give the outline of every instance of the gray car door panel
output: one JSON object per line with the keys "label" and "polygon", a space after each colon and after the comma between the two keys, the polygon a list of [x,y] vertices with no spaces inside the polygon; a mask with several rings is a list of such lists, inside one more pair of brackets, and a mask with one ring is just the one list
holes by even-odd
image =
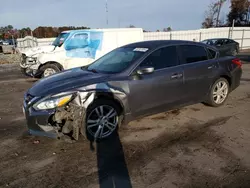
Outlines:
{"label": "gray car door panel", "polygon": [[181,101],[183,93],[182,91],[183,87],[183,68],[179,65],[179,61],[176,50],[176,47],[167,47],[159,49],[154,52],[147,57],[138,67],[138,69],[145,66],[153,67],[156,69],[152,74],[137,75],[137,79],[133,79],[133,75],[129,82],[130,94],[129,102],[131,107],[132,114],[137,117],[144,115],[148,115],[157,113],[165,111],[165,110],[173,107]]}
{"label": "gray car door panel", "polygon": [[156,71],[151,74],[145,75],[140,76],[140,80],[131,80],[129,84],[130,86],[130,93],[132,97],[130,99],[130,103],[132,106],[132,112],[135,116],[148,115],[162,112],[168,109],[172,108],[180,102],[183,94],[182,92],[183,82],[183,71],[181,67],[172,67],[174,68],[169,68],[161,70]]}

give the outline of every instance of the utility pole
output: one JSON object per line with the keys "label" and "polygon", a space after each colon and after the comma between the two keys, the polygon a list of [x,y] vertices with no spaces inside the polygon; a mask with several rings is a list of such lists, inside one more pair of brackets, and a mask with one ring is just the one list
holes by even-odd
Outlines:
{"label": "utility pole", "polygon": [[106,0],[106,21],[107,27],[109,23],[108,18],[108,0]]}
{"label": "utility pole", "polygon": [[230,34],[230,38],[233,39],[233,35],[235,24],[235,19],[233,19],[232,28]]}

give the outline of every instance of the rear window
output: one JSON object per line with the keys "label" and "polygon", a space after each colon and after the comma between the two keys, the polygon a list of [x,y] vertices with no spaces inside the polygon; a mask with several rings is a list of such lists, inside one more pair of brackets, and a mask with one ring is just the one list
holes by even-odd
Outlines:
{"label": "rear window", "polygon": [[184,64],[193,63],[197,62],[202,61],[208,60],[207,52],[204,47],[200,46],[190,45],[182,45],[184,46],[180,46],[181,53],[184,63]]}

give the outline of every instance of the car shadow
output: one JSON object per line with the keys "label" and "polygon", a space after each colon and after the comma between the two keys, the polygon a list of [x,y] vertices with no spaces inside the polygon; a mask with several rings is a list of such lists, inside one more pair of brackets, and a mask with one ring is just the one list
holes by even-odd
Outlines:
{"label": "car shadow", "polygon": [[96,143],[97,164],[98,166],[98,175],[100,188],[132,188],[132,186],[125,159],[122,144],[120,140],[118,132],[116,130],[116,132],[107,138],[101,141]]}

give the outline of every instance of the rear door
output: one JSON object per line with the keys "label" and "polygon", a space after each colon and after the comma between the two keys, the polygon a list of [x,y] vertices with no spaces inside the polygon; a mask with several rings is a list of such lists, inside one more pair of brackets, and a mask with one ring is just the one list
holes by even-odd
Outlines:
{"label": "rear door", "polygon": [[208,93],[209,89],[210,86],[213,80],[215,74],[218,67],[218,65],[217,61],[215,57],[217,53],[212,50],[209,53],[208,49],[202,46],[196,45],[182,45],[178,47],[181,58],[181,63],[183,64],[184,74],[184,94],[186,98],[187,102],[196,102],[201,100]]}
{"label": "rear door", "polygon": [[140,64],[136,69],[137,70],[144,67],[154,67],[154,72],[150,74],[141,75],[139,79],[134,80],[134,79],[129,82],[130,92],[131,93],[129,101],[133,115],[137,117],[147,115],[153,114],[165,111],[165,110],[174,106],[181,101],[183,94],[182,90],[183,88],[183,70],[181,66],[179,66],[179,61],[177,53],[176,46],[170,46],[161,48],[153,52],[144,60]]}

